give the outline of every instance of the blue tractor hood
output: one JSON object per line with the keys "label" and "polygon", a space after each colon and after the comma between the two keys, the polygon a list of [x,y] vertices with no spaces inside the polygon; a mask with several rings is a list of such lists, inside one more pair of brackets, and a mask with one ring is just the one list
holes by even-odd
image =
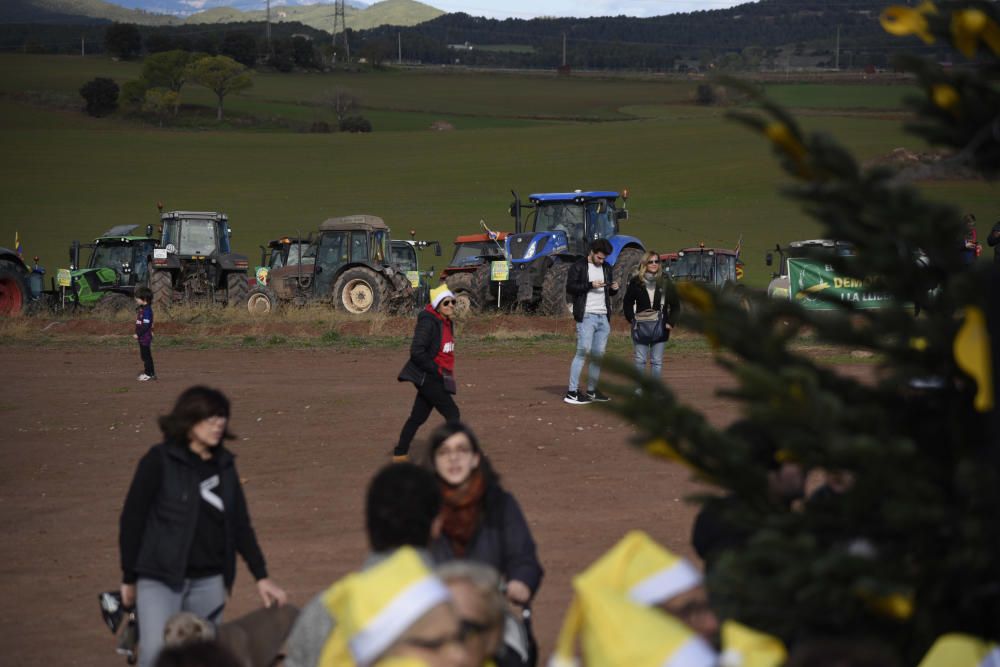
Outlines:
{"label": "blue tractor hood", "polygon": [[568,241],[566,233],[562,231],[547,231],[545,232],[526,232],[508,235],[506,239],[507,248],[511,262],[515,264],[531,262],[539,257],[558,254],[566,251],[568,247]]}

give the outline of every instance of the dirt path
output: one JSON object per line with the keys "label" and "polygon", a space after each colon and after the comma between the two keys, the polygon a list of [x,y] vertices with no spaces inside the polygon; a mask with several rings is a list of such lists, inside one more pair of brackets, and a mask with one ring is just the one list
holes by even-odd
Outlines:
{"label": "dirt path", "polygon": [[[394,380],[406,351],[258,350],[161,350],[155,353],[160,382],[137,384],[137,354],[100,348],[31,348],[0,347],[6,381],[0,393],[0,526],[4,538],[0,561],[0,630],[7,665],[118,665],[111,636],[101,623],[96,600],[99,591],[118,587],[117,515],[137,460],[157,438],[156,416],[167,411],[179,392],[193,383],[205,383],[226,390],[234,404],[235,449],[255,525],[274,577],[298,605],[361,562],[366,552],[362,515],[363,490],[372,473],[384,462],[411,405],[413,389]],[[621,420],[592,406],[576,407],[561,403],[570,359],[534,353],[459,360],[459,405],[530,520],[547,574],[535,607],[536,630],[547,655],[570,597],[569,579],[632,527],[645,529],[671,548],[686,554],[693,509],[682,498],[695,489],[679,466],[651,461],[625,445],[630,429]],[[685,401],[699,404],[717,424],[733,419],[733,407],[714,395],[727,378],[706,356],[666,360],[669,382]],[[257,604],[249,574],[241,564],[228,615],[239,615]]]}

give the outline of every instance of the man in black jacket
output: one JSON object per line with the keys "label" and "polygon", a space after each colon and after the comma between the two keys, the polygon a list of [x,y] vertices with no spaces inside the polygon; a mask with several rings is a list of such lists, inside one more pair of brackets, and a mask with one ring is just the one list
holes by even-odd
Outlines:
{"label": "man in black jacket", "polygon": [[989,235],[987,238],[987,242],[994,250],[994,263],[1000,264],[1000,219],[993,226]]}
{"label": "man in black jacket", "polygon": [[[589,255],[575,262],[568,272],[566,290],[572,301],[577,333],[577,349],[571,365],[568,391],[563,399],[566,403],[580,405],[595,401],[606,401],[611,400],[597,389],[600,372],[596,359],[603,355],[610,332],[611,296],[617,292],[620,286],[612,280],[612,271],[605,261],[614,249],[606,239],[597,239],[591,243]],[[588,354],[593,357],[590,363],[586,393],[579,392],[579,379]]]}

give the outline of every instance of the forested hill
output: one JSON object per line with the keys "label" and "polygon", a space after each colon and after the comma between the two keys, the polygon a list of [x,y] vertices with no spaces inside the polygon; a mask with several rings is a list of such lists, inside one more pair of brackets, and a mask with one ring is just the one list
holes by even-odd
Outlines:
{"label": "forested hill", "polygon": [[667,42],[683,46],[705,45],[714,48],[742,48],[750,44],[767,47],[834,37],[838,25],[843,38],[870,37],[883,34],[876,19],[888,3],[881,0],[761,0],[727,9],[675,14],[649,18],[615,17],[587,18],[516,19],[494,20],[457,13],[447,14],[421,25],[418,32],[453,43],[463,42],[493,44],[560,36],[564,31],[569,38],[660,44]]}
{"label": "forested hill", "polygon": [[[571,50],[579,56],[585,53],[610,66],[616,66],[616,51],[622,51],[623,60],[641,59],[640,66],[662,63],[664,58],[697,58],[705,52],[715,54],[755,47],[765,49],[823,44],[833,47],[839,27],[841,47],[879,49],[884,49],[892,42],[878,24],[879,13],[889,4],[884,0],[762,0],[727,9],[703,11],[646,18],[631,17],[519,19],[495,20],[459,13],[447,14],[404,31],[402,35],[424,44],[471,44],[473,48],[507,46],[513,51],[547,53],[550,58],[561,57],[561,45],[564,33]],[[484,56],[467,55],[466,61]],[[577,58],[577,65],[588,65]]]}

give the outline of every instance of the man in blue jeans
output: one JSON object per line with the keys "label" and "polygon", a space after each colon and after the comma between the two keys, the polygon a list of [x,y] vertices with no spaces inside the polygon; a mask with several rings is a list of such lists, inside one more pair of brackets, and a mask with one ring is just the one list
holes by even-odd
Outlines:
{"label": "man in blue jeans", "polygon": [[[597,239],[591,243],[589,255],[572,264],[568,273],[566,289],[572,303],[577,333],[577,349],[570,368],[569,388],[563,400],[568,404],[581,405],[596,401],[604,402],[611,399],[597,389],[600,371],[597,359],[604,354],[608,337],[610,333],[611,296],[618,291],[619,285],[612,280],[612,272],[605,260],[614,250],[607,239]],[[588,354],[592,357],[588,374],[587,392],[579,392],[579,379]]]}

